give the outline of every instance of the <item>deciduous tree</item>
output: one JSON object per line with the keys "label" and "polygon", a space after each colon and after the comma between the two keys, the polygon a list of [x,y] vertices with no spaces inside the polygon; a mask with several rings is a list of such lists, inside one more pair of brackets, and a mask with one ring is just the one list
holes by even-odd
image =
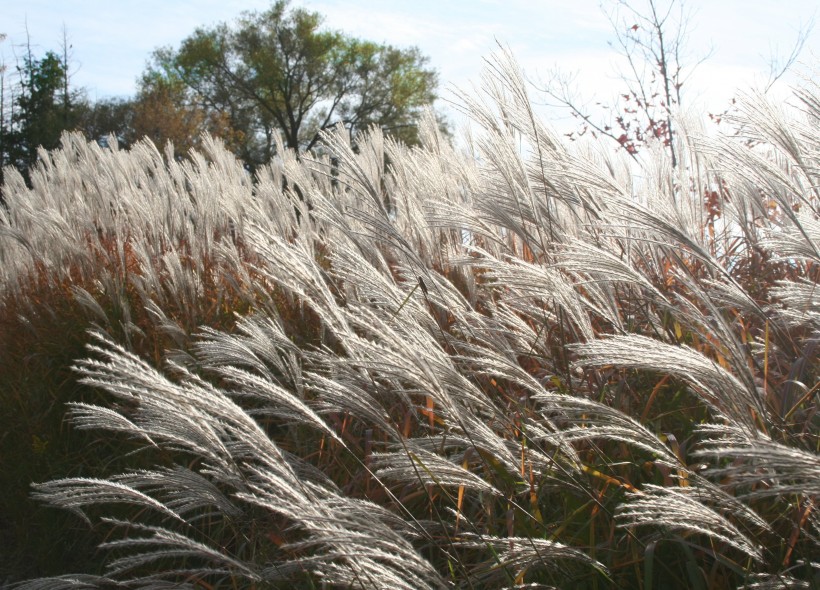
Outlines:
{"label": "deciduous tree", "polygon": [[546,89],[547,93],[583,122],[581,133],[588,131],[614,140],[633,156],[638,152],[640,146],[651,140],[660,140],[669,151],[673,166],[677,166],[677,155],[674,143],[674,111],[681,103],[681,90],[689,74],[702,60],[686,63],[685,43],[689,21],[684,0],[611,0],[611,10],[607,15],[615,33],[614,47],[624,60],[625,67],[620,73],[624,89],[617,104],[605,106],[612,114],[611,119],[598,119],[573,96],[566,77],[557,74]]}
{"label": "deciduous tree", "polygon": [[269,161],[275,149],[275,135],[281,133],[285,146],[300,151],[310,150],[317,145],[321,131],[341,122],[353,133],[374,124],[410,142],[416,139],[415,119],[423,107],[435,99],[437,74],[426,66],[427,60],[416,48],[400,49],[354,38],[322,27],[322,17],[317,13],[299,8],[290,8],[287,2],[279,0],[267,11],[246,13],[232,26],[221,24],[211,28],[197,30],[176,49],[165,48],[156,52],[151,74],[167,81],[184,84],[186,103],[226,115],[232,126],[244,135],[239,155],[251,167]]}
{"label": "deciduous tree", "polygon": [[198,105],[188,103],[185,98],[185,87],[177,80],[170,80],[162,78],[143,79],[138,95],[131,104],[132,114],[130,125],[130,136],[132,140],[148,136],[159,147],[171,142],[178,154],[185,154],[191,149],[199,146],[203,132],[206,131],[221,138],[230,146],[239,143],[241,132],[233,129],[227,114],[214,110],[210,110]]}

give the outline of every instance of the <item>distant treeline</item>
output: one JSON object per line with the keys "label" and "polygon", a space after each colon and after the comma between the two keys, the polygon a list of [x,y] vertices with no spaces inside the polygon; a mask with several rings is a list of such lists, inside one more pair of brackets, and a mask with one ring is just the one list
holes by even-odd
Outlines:
{"label": "distant treeline", "polygon": [[401,49],[357,39],[323,26],[320,14],[288,6],[286,1],[277,1],[265,12],[245,13],[235,23],[197,29],[176,48],[157,48],[139,81],[134,97],[89,100],[87,91],[72,84],[70,44],[65,36],[60,49],[36,56],[28,39],[15,64],[6,64],[0,73],[0,165],[17,167],[25,176],[36,161],[38,148],[57,149],[62,132],[75,129],[106,146],[112,135],[122,147],[147,136],[160,147],[170,141],[178,154],[185,155],[193,147],[199,147],[203,131],[221,138],[251,172],[272,159],[279,134],[285,146],[300,152],[317,147],[323,131],[342,124],[353,134],[374,124],[408,143],[418,143],[416,122],[421,110],[436,99],[437,76],[417,48]]}

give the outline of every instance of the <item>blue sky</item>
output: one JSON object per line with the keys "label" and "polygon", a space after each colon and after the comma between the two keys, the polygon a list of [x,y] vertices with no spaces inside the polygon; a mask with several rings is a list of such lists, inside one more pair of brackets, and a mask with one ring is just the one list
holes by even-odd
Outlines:
{"label": "blue sky", "polygon": [[[359,37],[400,46],[417,45],[439,72],[444,96],[450,84],[464,89],[479,78],[483,58],[496,49],[496,40],[509,45],[531,80],[547,80],[553,70],[576,73],[579,94],[589,99],[609,100],[619,89],[611,42],[614,32],[597,0],[293,0],[293,4],[323,13],[327,26]],[[196,27],[235,19],[243,10],[268,8],[270,0],[126,0],[0,0],[0,31],[9,37],[0,46],[5,64],[13,66],[15,46],[25,41],[27,28],[36,52],[60,47],[64,25],[73,48],[73,84],[87,88],[90,97],[130,96],[153,48],[177,44]],[[817,13],[817,3],[809,0],[688,0],[691,34],[687,40],[692,63],[711,50],[711,56],[697,70],[684,90],[690,102],[702,101],[708,109],[719,110],[738,89],[764,84],[771,55],[787,56],[799,33]],[[800,59],[807,64],[817,64],[820,57],[820,25],[811,34]]]}

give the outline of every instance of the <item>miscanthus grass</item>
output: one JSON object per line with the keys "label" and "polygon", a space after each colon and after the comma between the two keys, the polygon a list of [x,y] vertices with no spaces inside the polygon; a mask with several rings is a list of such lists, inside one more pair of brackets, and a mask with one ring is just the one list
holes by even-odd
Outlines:
{"label": "miscanthus grass", "polygon": [[[708,138],[685,119],[679,123],[677,168],[661,147],[645,152],[640,171],[596,143],[566,144],[534,115],[523,79],[511,59],[491,59],[480,97],[463,97],[475,127],[468,151],[457,151],[439,135],[432,117],[422,123],[422,148],[406,148],[374,130],[351,141],[343,131],[326,136],[325,155],[297,158],[285,151],[252,180],[215,140],[186,160],[142,142],[129,151],[103,149],[68,134],[61,150],[43,154],[28,190],[19,176],[8,174],[0,230],[0,294],[5,325],[32,325],[43,315],[74,314],[88,347],[72,361],[74,382],[99,399],[67,399],[72,430],[103,432],[98,441],[118,440],[119,466],[32,484],[36,500],[74,513],[100,545],[96,573],[67,573],[21,583],[25,589],[278,587],[353,588],[807,588],[820,586],[818,417],[820,100],[811,82],[797,91],[787,111],[756,95],[742,99],[731,132]],[[61,337],[41,326],[41,337]]]}

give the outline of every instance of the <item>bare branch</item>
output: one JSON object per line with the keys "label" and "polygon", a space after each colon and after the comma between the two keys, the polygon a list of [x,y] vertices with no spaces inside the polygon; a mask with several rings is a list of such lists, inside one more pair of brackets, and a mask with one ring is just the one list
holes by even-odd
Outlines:
{"label": "bare branch", "polygon": [[778,56],[773,50],[769,60],[769,77],[763,93],[767,93],[772,87],[794,64],[802,52],[806,42],[814,28],[816,20],[816,12],[804,26],[799,29],[792,49],[787,59],[781,64]]}

